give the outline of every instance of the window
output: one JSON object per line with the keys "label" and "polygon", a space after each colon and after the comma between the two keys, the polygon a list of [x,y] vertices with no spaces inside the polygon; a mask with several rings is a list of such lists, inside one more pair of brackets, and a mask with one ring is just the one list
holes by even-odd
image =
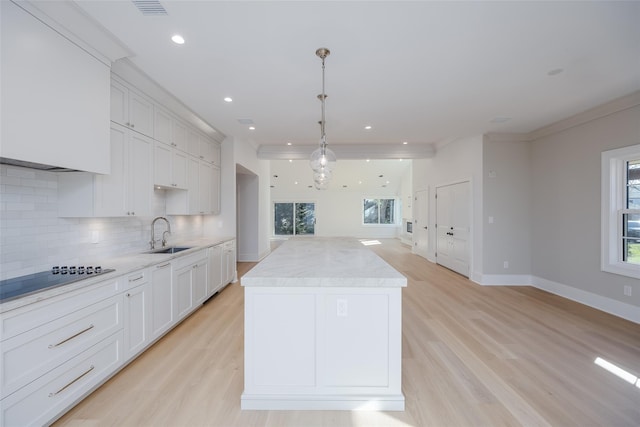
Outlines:
{"label": "window", "polygon": [[363,224],[395,224],[395,199],[371,199],[365,198],[363,202]]}
{"label": "window", "polygon": [[602,152],[602,270],[631,277],[640,278],[640,145]]}
{"label": "window", "polygon": [[313,235],[315,231],[315,203],[304,203],[288,202],[286,203],[274,203],[274,235]]}

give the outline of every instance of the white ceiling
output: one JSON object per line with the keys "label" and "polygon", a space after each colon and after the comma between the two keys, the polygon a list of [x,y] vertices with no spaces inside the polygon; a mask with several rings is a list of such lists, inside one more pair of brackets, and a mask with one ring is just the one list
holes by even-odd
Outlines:
{"label": "white ceiling", "polygon": [[[366,158],[373,144],[383,153],[405,141],[408,146],[436,146],[456,138],[492,132],[528,132],[640,89],[640,2],[580,1],[248,1],[194,1],[160,0],[168,14],[164,16],[145,16],[128,0],[109,1],[77,0],[77,4],[134,54],[128,59],[222,133],[274,153],[292,151],[293,147],[308,146],[311,152],[319,137],[321,78],[321,60],[314,54],[318,47],[328,47],[332,54],[326,59],[327,137],[330,148],[351,147],[350,158]],[[169,39],[175,32],[183,35],[187,42],[179,47]],[[252,131],[237,119],[251,119],[257,128]],[[222,101],[227,96],[234,98],[232,104]]]}

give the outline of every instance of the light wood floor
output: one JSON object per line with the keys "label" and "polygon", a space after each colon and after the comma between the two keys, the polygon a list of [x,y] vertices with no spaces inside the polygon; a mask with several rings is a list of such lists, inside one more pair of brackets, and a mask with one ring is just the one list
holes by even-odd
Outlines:
{"label": "light wood floor", "polygon": [[[239,283],[231,285],[126,368],[59,420],[58,426],[364,426],[540,426],[640,426],[640,388],[626,382],[593,363],[598,356],[640,376],[640,326],[530,287],[483,287],[410,253],[410,249],[395,240],[384,240],[374,250],[408,278],[408,287],[403,290],[403,389],[406,399],[406,412],[298,411],[240,411],[240,396],[243,389],[243,293]],[[238,263],[239,276],[253,267],[254,263]]]}

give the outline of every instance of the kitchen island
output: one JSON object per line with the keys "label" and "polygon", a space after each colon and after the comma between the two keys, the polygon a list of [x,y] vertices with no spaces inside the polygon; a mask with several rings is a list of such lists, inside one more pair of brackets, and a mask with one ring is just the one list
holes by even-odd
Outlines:
{"label": "kitchen island", "polygon": [[406,286],[407,279],[359,241],[352,238],[333,238],[303,237],[288,240],[244,276],[240,282],[245,288],[245,388],[241,398],[241,409],[290,410],[405,410],[401,385],[401,289]]}

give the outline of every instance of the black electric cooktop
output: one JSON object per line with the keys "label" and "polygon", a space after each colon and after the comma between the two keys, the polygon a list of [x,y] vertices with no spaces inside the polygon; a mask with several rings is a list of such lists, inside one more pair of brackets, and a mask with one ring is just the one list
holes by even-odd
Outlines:
{"label": "black electric cooktop", "polygon": [[0,281],[0,302],[5,302],[49,289],[65,285],[86,279],[115,271],[114,269],[103,269],[99,267],[61,267],[63,268],[54,267],[51,271],[47,271]]}

